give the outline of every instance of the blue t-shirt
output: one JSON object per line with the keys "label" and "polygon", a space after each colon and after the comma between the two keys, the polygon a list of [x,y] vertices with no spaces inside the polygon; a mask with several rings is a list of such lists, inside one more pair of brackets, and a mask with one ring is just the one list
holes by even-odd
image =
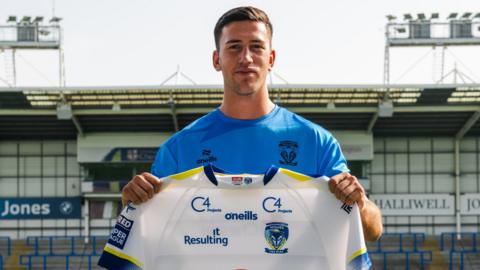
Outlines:
{"label": "blue t-shirt", "polygon": [[315,176],[325,175],[330,177],[348,170],[345,159],[335,138],[327,131],[321,127],[279,106],[275,107],[269,114],[254,120],[242,120],[230,118],[217,109],[198,119],[170,138],[161,146],[152,165],[152,173],[158,177],[163,177],[181,172],[210,163],[231,173],[244,173],[259,174],[263,173],[272,166],[283,167],[306,175]]}

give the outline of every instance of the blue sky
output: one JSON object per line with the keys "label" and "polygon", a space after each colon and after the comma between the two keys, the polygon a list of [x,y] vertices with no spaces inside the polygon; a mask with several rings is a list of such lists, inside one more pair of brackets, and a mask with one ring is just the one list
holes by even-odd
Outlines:
{"label": "blue sky", "polygon": [[[468,0],[401,0],[396,1],[380,0],[345,0],[333,1],[317,0],[213,1],[177,0],[173,1],[147,0],[85,0],[79,1],[57,0],[0,0],[0,22],[5,22],[9,15],[23,15],[51,17],[53,5],[56,15],[63,18],[66,77],[67,86],[123,85],[156,85],[175,72],[178,64],[184,73],[200,84],[222,84],[221,76],[212,68],[211,57],[214,45],[212,32],[215,22],[222,13],[233,7],[244,5],[253,5],[263,9],[269,14],[274,25],[274,36],[273,45],[277,52],[276,72],[291,83],[338,84],[359,84],[382,83],[383,71],[385,15],[390,14],[401,16],[405,13],[426,13],[439,12],[442,19],[452,12],[480,12],[478,1]],[[439,51],[430,53],[431,48],[391,49],[391,83],[432,83],[438,76]],[[58,84],[58,60],[56,52],[46,51],[19,51],[17,59],[17,85],[32,86],[53,86]],[[480,47],[449,47],[446,60],[446,72],[452,69],[456,61],[458,69],[480,83]],[[416,67],[402,76],[408,68],[425,54],[429,54]],[[5,76],[4,56],[0,53],[0,77]],[[183,79],[178,83],[189,83]],[[277,78],[273,82],[282,83]]]}

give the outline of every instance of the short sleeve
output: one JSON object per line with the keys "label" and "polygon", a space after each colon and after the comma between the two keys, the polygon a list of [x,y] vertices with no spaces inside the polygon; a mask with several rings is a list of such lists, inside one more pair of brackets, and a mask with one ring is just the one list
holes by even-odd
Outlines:
{"label": "short sleeve", "polygon": [[341,150],[340,146],[338,142],[330,133],[326,132],[321,140],[320,145],[322,146],[318,150],[319,170],[318,174],[330,177],[334,176],[343,172],[349,172],[345,158]]}
{"label": "short sleeve", "polygon": [[171,149],[172,145],[170,140],[166,141],[159,149],[156,155],[155,161],[152,164],[151,173],[159,178],[178,173],[178,167],[177,160]]}

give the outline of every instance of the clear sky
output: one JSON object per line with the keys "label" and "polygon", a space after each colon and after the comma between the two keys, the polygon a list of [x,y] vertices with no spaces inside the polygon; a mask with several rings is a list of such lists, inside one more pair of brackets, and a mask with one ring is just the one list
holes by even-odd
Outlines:
{"label": "clear sky", "polygon": [[[286,1],[282,0],[249,1],[209,0],[81,0],[0,0],[0,23],[4,23],[9,15],[51,16],[55,5],[55,15],[63,17],[64,41],[67,86],[123,85],[158,85],[180,66],[183,72],[200,84],[222,84],[222,77],[212,68],[211,57],[214,48],[213,28],[218,17],[230,8],[243,5],[252,5],[263,9],[269,14],[274,26],[273,46],[277,51],[277,60],[273,70],[291,83],[340,84],[357,84],[382,83],[386,16],[392,14],[402,17],[403,13],[438,12],[443,19],[451,12],[480,12],[480,6],[478,0],[305,0]],[[394,48],[391,52],[391,83],[430,83],[439,78],[440,49],[430,53],[431,48]],[[56,53],[47,51],[19,51],[17,58],[17,85],[32,86],[53,86],[58,84],[58,59]],[[446,55],[446,72],[453,69],[455,61],[459,70],[480,83],[480,46],[474,47],[450,47]],[[0,77],[5,77],[4,55],[0,53]],[[415,62],[420,62],[409,72],[405,73]],[[178,82],[186,85],[186,79]]]}

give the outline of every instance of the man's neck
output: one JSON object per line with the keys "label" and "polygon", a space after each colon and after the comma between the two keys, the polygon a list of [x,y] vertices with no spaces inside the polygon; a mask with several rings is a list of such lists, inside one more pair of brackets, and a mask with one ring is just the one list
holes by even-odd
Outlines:
{"label": "man's neck", "polygon": [[268,96],[268,91],[263,91],[252,95],[245,96],[233,95],[229,95],[225,93],[223,102],[220,109],[226,116],[237,119],[249,120],[250,119],[256,119],[266,115],[272,111],[275,105]]}

